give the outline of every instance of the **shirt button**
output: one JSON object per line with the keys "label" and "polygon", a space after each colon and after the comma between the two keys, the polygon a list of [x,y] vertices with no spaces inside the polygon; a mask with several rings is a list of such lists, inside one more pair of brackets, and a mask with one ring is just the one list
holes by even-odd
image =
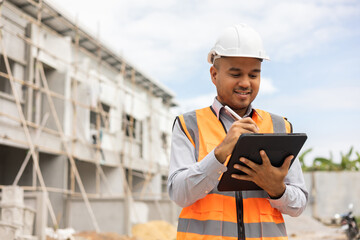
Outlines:
{"label": "shirt button", "polygon": [[210,192],[209,191],[205,191],[206,194]]}

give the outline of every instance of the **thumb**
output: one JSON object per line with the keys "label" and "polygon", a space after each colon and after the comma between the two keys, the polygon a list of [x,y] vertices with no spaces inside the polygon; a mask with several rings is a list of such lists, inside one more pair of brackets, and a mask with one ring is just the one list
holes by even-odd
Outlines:
{"label": "thumb", "polygon": [[284,161],[284,162],[281,167],[282,169],[287,171],[289,169],[291,162],[292,161],[294,157],[293,155],[289,155]]}

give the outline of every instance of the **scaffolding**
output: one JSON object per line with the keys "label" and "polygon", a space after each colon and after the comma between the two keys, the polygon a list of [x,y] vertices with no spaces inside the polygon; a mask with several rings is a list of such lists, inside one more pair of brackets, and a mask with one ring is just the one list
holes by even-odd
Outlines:
{"label": "scaffolding", "polygon": [[[78,20],[72,21],[43,0],[1,0],[0,35],[1,56],[0,63],[0,146],[9,146],[19,149],[25,149],[24,159],[14,173],[8,173],[4,182],[9,182],[8,178],[12,178],[12,185],[19,185],[28,192],[41,191],[46,197],[45,203],[53,226],[76,224],[76,217],[72,217],[72,212],[78,205],[76,201],[81,198],[91,220],[92,229],[98,231],[102,230],[90,200],[99,201],[103,199],[117,199],[123,203],[124,228],[112,230],[129,234],[132,223],[142,221],[140,212],[136,210],[136,204],[144,204],[148,201],[152,201],[158,218],[173,222],[176,218],[175,207],[168,199],[165,185],[169,152],[169,140],[173,118],[168,110],[175,105],[173,94],[165,87],[146,76],[131,64],[104,45],[100,40],[79,27]],[[46,163],[39,158],[50,155],[67,160],[56,160],[57,167],[64,167],[61,187],[47,186],[44,174],[49,178],[56,169],[47,168],[41,169]],[[68,220],[61,224],[51,200],[60,201],[53,194],[62,194],[65,215]],[[31,177],[20,181],[32,162]],[[0,188],[3,184],[4,180],[0,178]],[[109,173],[113,179],[109,179]]]}

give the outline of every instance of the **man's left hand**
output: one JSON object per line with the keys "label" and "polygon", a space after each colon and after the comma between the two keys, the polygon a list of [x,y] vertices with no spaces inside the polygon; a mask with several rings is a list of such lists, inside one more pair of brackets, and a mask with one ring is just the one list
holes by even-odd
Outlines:
{"label": "man's left hand", "polygon": [[243,166],[239,164],[235,164],[234,168],[242,171],[248,175],[244,175],[232,174],[232,177],[236,179],[243,180],[252,181],[267,192],[271,198],[280,198],[285,191],[286,187],[284,181],[289,169],[293,155],[288,156],[284,161],[281,167],[276,167],[272,166],[270,161],[267,155],[264,150],[261,150],[260,153],[263,163],[259,165],[259,164],[253,162],[248,159],[241,157],[240,161],[249,167]]}

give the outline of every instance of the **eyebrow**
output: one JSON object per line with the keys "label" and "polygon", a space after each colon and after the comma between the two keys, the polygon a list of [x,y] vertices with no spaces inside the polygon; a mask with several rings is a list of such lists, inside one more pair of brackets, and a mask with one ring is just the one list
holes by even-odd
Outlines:
{"label": "eyebrow", "polygon": [[[241,71],[239,72],[243,71],[239,68],[232,67],[228,70],[231,71]],[[261,72],[261,70],[259,69],[254,69],[250,72]]]}

